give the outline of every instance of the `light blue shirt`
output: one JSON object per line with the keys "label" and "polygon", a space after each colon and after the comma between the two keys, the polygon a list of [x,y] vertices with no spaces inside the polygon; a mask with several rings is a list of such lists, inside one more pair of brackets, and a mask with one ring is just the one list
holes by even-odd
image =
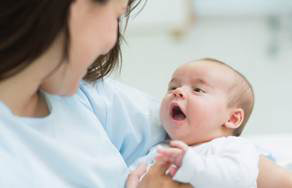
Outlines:
{"label": "light blue shirt", "polygon": [[54,96],[44,93],[50,108],[50,114],[43,118],[27,118],[16,116],[0,100],[0,187],[7,188],[88,188],[118,188],[123,187],[129,171],[128,167],[138,158],[144,155],[154,145],[165,139],[165,134],[158,122],[158,102],[139,91],[112,80],[104,80],[92,85],[82,83],[77,94],[71,97]]}

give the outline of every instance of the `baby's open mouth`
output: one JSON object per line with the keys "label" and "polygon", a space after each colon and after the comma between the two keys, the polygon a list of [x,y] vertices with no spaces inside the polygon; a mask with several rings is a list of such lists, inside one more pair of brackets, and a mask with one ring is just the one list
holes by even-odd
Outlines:
{"label": "baby's open mouth", "polygon": [[180,121],[186,119],[186,116],[178,105],[173,105],[171,111],[171,116],[174,120],[178,120]]}

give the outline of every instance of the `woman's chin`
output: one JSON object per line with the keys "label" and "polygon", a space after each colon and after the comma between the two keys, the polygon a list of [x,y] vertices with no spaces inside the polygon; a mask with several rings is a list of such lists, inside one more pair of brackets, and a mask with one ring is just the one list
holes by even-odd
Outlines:
{"label": "woman's chin", "polygon": [[104,49],[101,54],[101,55],[105,55],[108,54],[113,47],[114,46],[105,48]]}
{"label": "woman's chin", "polygon": [[107,44],[105,44],[101,54],[104,55],[108,54],[115,46],[116,44],[116,39],[114,40],[110,40],[112,41],[107,42]]}

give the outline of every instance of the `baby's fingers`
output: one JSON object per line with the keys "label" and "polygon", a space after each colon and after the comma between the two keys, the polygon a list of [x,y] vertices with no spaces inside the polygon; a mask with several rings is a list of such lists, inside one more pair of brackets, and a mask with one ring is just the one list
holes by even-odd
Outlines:
{"label": "baby's fingers", "polygon": [[181,149],[182,150],[185,152],[188,150],[189,146],[183,142],[178,140],[174,140],[170,141],[170,146]]}
{"label": "baby's fingers", "polygon": [[170,175],[172,177],[175,175],[178,168],[177,167],[175,164],[171,164],[165,173],[166,175]]}
{"label": "baby's fingers", "polygon": [[179,156],[182,155],[183,151],[177,148],[158,148],[157,153],[156,160],[161,160],[167,162],[174,163]]}

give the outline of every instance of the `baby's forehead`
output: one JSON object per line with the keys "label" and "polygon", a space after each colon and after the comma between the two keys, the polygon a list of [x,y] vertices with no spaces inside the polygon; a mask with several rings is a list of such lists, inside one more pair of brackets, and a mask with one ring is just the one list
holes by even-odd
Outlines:
{"label": "baby's forehead", "polygon": [[230,70],[230,68],[225,64],[214,61],[208,60],[204,60],[204,59],[202,60],[197,60],[186,63],[183,65],[181,66],[188,66],[194,68],[203,68],[218,69]]}
{"label": "baby's forehead", "polygon": [[220,70],[224,69],[228,70],[228,69],[225,65],[215,62],[204,60],[198,60],[194,61],[191,61],[183,64],[178,67],[175,71],[175,72],[178,71],[187,69],[194,70],[200,70],[200,71],[205,69],[214,70]]}
{"label": "baby's forehead", "polygon": [[194,61],[180,65],[173,73],[173,77],[178,76],[185,77],[183,76],[196,77],[200,77],[200,76],[213,78],[216,79],[220,79],[225,78],[230,79],[234,78],[235,74],[234,71],[227,66],[222,64],[210,61],[204,60],[196,60],[198,61]]}
{"label": "baby's forehead", "polygon": [[230,88],[233,88],[235,83],[239,83],[236,75],[233,70],[226,66],[225,65],[214,62],[205,61],[201,60],[203,61],[195,61],[184,64],[178,67],[173,74],[171,80],[175,80],[172,82],[180,82],[184,80],[192,81],[195,83],[206,83],[211,86],[218,89],[222,89],[229,92]]}

